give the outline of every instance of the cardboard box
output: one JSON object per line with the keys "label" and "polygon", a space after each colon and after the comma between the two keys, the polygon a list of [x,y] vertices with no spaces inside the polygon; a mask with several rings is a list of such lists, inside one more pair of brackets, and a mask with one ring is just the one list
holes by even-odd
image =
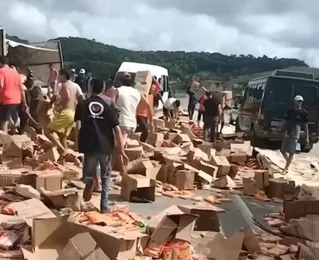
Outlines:
{"label": "cardboard box", "polygon": [[155,193],[156,181],[154,180],[141,175],[127,175],[123,176],[122,180],[121,189],[121,196],[128,201],[136,200],[151,201],[155,201]]}
{"label": "cardboard box", "polygon": [[207,184],[211,184],[213,181],[213,177],[205,172],[203,171],[199,171],[196,176],[195,178],[198,183],[206,185]]}
{"label": "cardboard box", "polygon": [[232,163],[238,164],[240,165],[244,165],[247,160],[247,156],[246,153],[241,152],[237,152],[235,153],[231,153],[228,158],[229,162]]}
{"label": "cardboard box", "polygon": [[40,200],[36,199],[30,199],[24,201],[12,203],[9,204],[11,209],[12,209],[17,212],[18,217],[19,217],[25,221],[30,227],[33,227],[33,220],[37,218],[42,218],[42,219],[55,217],[55,216],[52,211],[43,204]]}
{"label": "cardboard box", "polygon": [[195,98],[199,101],[202,97],[206,95],[206,93],[207,89],[205,87],[201,87],[201,88],[197,90],[195,94]]}
{"label": "cardboard box", "polygon": [[98,252],[100,258],[96,258],[96,253],[98,250],[96,241],[93,239],[91,235],[87,232],[88,233],[80,233],[75,235],[74,237],[70,238],[67,244],[59,255],[57,259],[58,260],[72,259],[79,260],[101,260],[106,259],[104,260],[109,260],[109,258],[105,255],[103,251]]}
{"label": "cardboard box", "polygon": [[265,189],[269,184],[270,175],[268,170],[255,170],[255,175],[254,177],[256,185],[258,189]]}
{"label": "cardboard box", "polygon": [[51,202],[56,209],[66,208],[70,208],[74,211],[81,211],[81,198],[77,189],[78,188],[71,188],[63,189],[52,191],[47,191],[43,188],[40,188],[41,192],[45,198]]}
{"label": "cardboard box", "polygon": [[[124,234],[120,232],[116,232],[113,228],[93,225],[87,226],[69,222],[67,218],[55,218],[41,219],[35,219],[33,223],[32,250],[23,250],[24,255],[27,256],[26,260],[36,260],[41,259],[52,260],[56,260],[67,244],[69,239],[80,233],[89,233],[101,249],[111,260],[120,259],[132,259],[137,255],[137,250],[136,250],[139,239],[146,236],[146,235],[139,232],[128,231]],[[81,246],[80,250],[82,251],[84,246],[81,242]],[[102,258],[94,258],[92,259],[105,260]],[[99,256],[100,250],[97,250]],[[67,258],[71,260],[75,258]]]}
{"label": "cardboard box", "polygon": [[213,165],[218,167],[217,177],[222,177],[220,176],[228,175],[228,174],[230,170],[230,164],[227,159],[226,157],[222,156],[213,156],[212,155],[211,162]]}
{"label": "cardboard box", "polygon": [[285,217],[285,218],[288,222],[291,219],[297,219],[302,217],[306,217],[308,215],[319,215],[319,200],[312,199],[308,199],[306,200],[284,200],[283,206],[283,210]]}
{"label": "cardboard box", "polygon": [[41,187],[48,191],[53,191],[62,189],[62,184],[63,174],[59,171],[33,171],[22,176],[18,183],[23,184],[29,185],[36,189],[36,190],[40,191]]}
{"label": "cardboard box", "polygon": [[7,133],[1,130],[0,131],[0,144],[3,145],[7,144],[13,141],[12,136],[13,135],[10,135]]}
{"label": "cardboard box", "polygon": [[197,215],[184,213],[180,210],[181,213],[173,214],[168,214],[164,216],[151,235],[150,240],[154,242],[158,245],[162,245],[170,238],[180,239],[181,240],[190,242],[195,225],[195,223],[198,217]]}
{"label": "cardboard box", "polygon": [[153,123],[154,127],[165,128],[165,121],[162,119],[157,118],[153,118]]}
{"label": "cardboard box", "polygon": [[276,198],[283,199],[285,198],[286,188],[288,185],[288,180],[279,178],[271,178],[273,179],[269,179],[269,185],[266,187],[265,192],[268,198]]}
{"label": "cardboard box", "polygon": [[199,215],[195,223],[195,225],[194,230],[199,231],[214,231],[219,232],[220,230],[220,224],[218,214],[214,209],[214,208],[207,206],[208,207],[203,206],[191,205],[182,205],[177,207],[187,214]]}
{"label": "cardboard box", "polygon": [[255,180],[252,178],[247,177],[243,177],[242,182],[243,180],[243,187],[245,195],[252,196],[259,190],[257,187]]}
{"label": "cardboard box", "polygon": [[129,159],[130,161],[135,160],[141,158],[143,153],[143,149],[142,146],[138,146],[138,147],[129,148],[125,148],[125,153]]}
{"label": "cardboard box", "polygon": [[164,142],[164,134],[160,133],[150,132],[147,139],[147,143],[155,147],[161,147],[163,142]]}
{"label": "cardboard box", "polygon": [[220,232],[204,232],[206,233],[201,233],[199,237],[197,235],[195,239],[192,239],[191,243],[197,255],[204,255],[207,259],[230,260],[238,260],[242,247],[244,239],[244,232],[238,232],[226,239]]}
{"label": "cardboard box", "polygon": [[178,134],[173,138],[172,142],[176,144],[181,144],[187,142],[191,142],[191,140],[187,134]]}
{"label": "cardboard box", "polygon": [[140,142],[140,144],[142,147],[144,152],[149,153],[153,153],[155,151],[155,147],[153,145],[146,143]]}
{"label": "cardboard box", "polygon": [[176,186],[179,190],[193,190],[194,188],[194,186],[195,172],[188,170],[179,170],[174,173],[175,181],[174,183],[171,183]]}
{"label": "cardboard box", "polygon": [[48,160],[52,162],[57,162],[60,157],[60,155],[56,147],[53,147],[49,149],[46,153],[41,156],[40,155],[39,162],[47,161]]}
{"label": "cardboard box", "polygon": [[[212,176],[214,178],[216,178],[218,174],[218,167],[216,166],[214,166],[210,164],[203,161],[200,161],[198,166],[199,170],[203,171],[208,174]],[[194,167],[196,167],[195,164]]]}
{"label": "cardboard box", "polygon": [[135,79],[135,83],[139,82],[141,84],[135,84],[135,87],[141,94],[148,95],[152,86],[152,80],[153,82],[152,74],[148,71],[138,71],[136,74]]}
{"label": "cardboard box", "polygon": [[20,183],[20,179],[22,178],[22,174],[20,170],[13,170],[1,169],[0,172],[0,187],[4,187],[12,185],[16,183]]}
{"label": "cardboard box", "polygon": [[23,150],[27,150],[28,149],[32,151],[33,153],[33,143],[29,137],[25,135],[15,135],[11,136],[11,142],[4,143],[2,155],[6,157],[22,157],[23,153]]}

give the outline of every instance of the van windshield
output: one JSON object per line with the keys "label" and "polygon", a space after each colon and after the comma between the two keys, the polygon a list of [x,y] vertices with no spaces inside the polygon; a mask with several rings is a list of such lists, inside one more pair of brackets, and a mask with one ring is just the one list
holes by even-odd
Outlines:
{"label": "van windshield", "polygon": [[294,79],[270,78],[267,85],[267,89],[269,92],[269,97],[271,102],[277,104],[288,105],[292,104],[293,98],[297,95],[301,95],[304,99],[304,106],[315,106],[318,99],[317,94],[317,89],[319,86],[318,82],[304,80]]}

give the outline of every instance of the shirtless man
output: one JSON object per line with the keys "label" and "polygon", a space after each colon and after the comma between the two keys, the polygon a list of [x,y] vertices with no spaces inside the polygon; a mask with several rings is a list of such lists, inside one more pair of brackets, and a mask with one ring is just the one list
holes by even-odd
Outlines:
{"label": "shirtless man", "polygon": [[77,93],[78,93],[76,85],[70,81],[70,76],[67,70],[61,69],[58,74],[58,79],[61,84],[61,87],[59,95],[59,110],[50,123],[45,131],[46,136],[56,145],[62,157],[66,155],[67,139],[74,125],[74,118],[75,110],[77,102]]}

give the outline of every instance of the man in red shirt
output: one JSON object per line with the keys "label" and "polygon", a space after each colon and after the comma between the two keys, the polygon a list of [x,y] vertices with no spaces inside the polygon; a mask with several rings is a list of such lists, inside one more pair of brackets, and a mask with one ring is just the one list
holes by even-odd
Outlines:
{"label": "man in red shirt", "polygon": [[20,106],[24,109],[26,109],[26,104],[25,97],[23,89],[23,83],[18,72],[14,69],[10,68],[7,64],[7,57],[3,56],[0,56],[0,123],[1,121],[0,127],[2,131],[8,132],[8,127],[10,119],[17,119]]}

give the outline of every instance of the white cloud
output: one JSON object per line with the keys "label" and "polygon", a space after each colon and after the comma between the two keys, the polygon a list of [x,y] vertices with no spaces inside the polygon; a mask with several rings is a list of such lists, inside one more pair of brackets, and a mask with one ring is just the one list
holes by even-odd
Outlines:
{"label": "white cloud", "polygon": [[319,3],[309,0],[313,6],[300,5],[299,0],[278,0],[276,4],[263,1],[231,1],[199,0],[194,5],[195,0],[159,0],[150,2],[145,0],[96,0],[92,1],[78,0],[9,0],[0,0],[0,14],[2,22],[9,34],[36,41],[61,36],[72,36],[85,37],[120,47],[138,50],[175,50],[217,52],[225,54],[250,54],[258,56],[266,55],[272,57],[293,57],[305,59],[309,64],[319,66],[319,26],[316,18],[318,14]]}

